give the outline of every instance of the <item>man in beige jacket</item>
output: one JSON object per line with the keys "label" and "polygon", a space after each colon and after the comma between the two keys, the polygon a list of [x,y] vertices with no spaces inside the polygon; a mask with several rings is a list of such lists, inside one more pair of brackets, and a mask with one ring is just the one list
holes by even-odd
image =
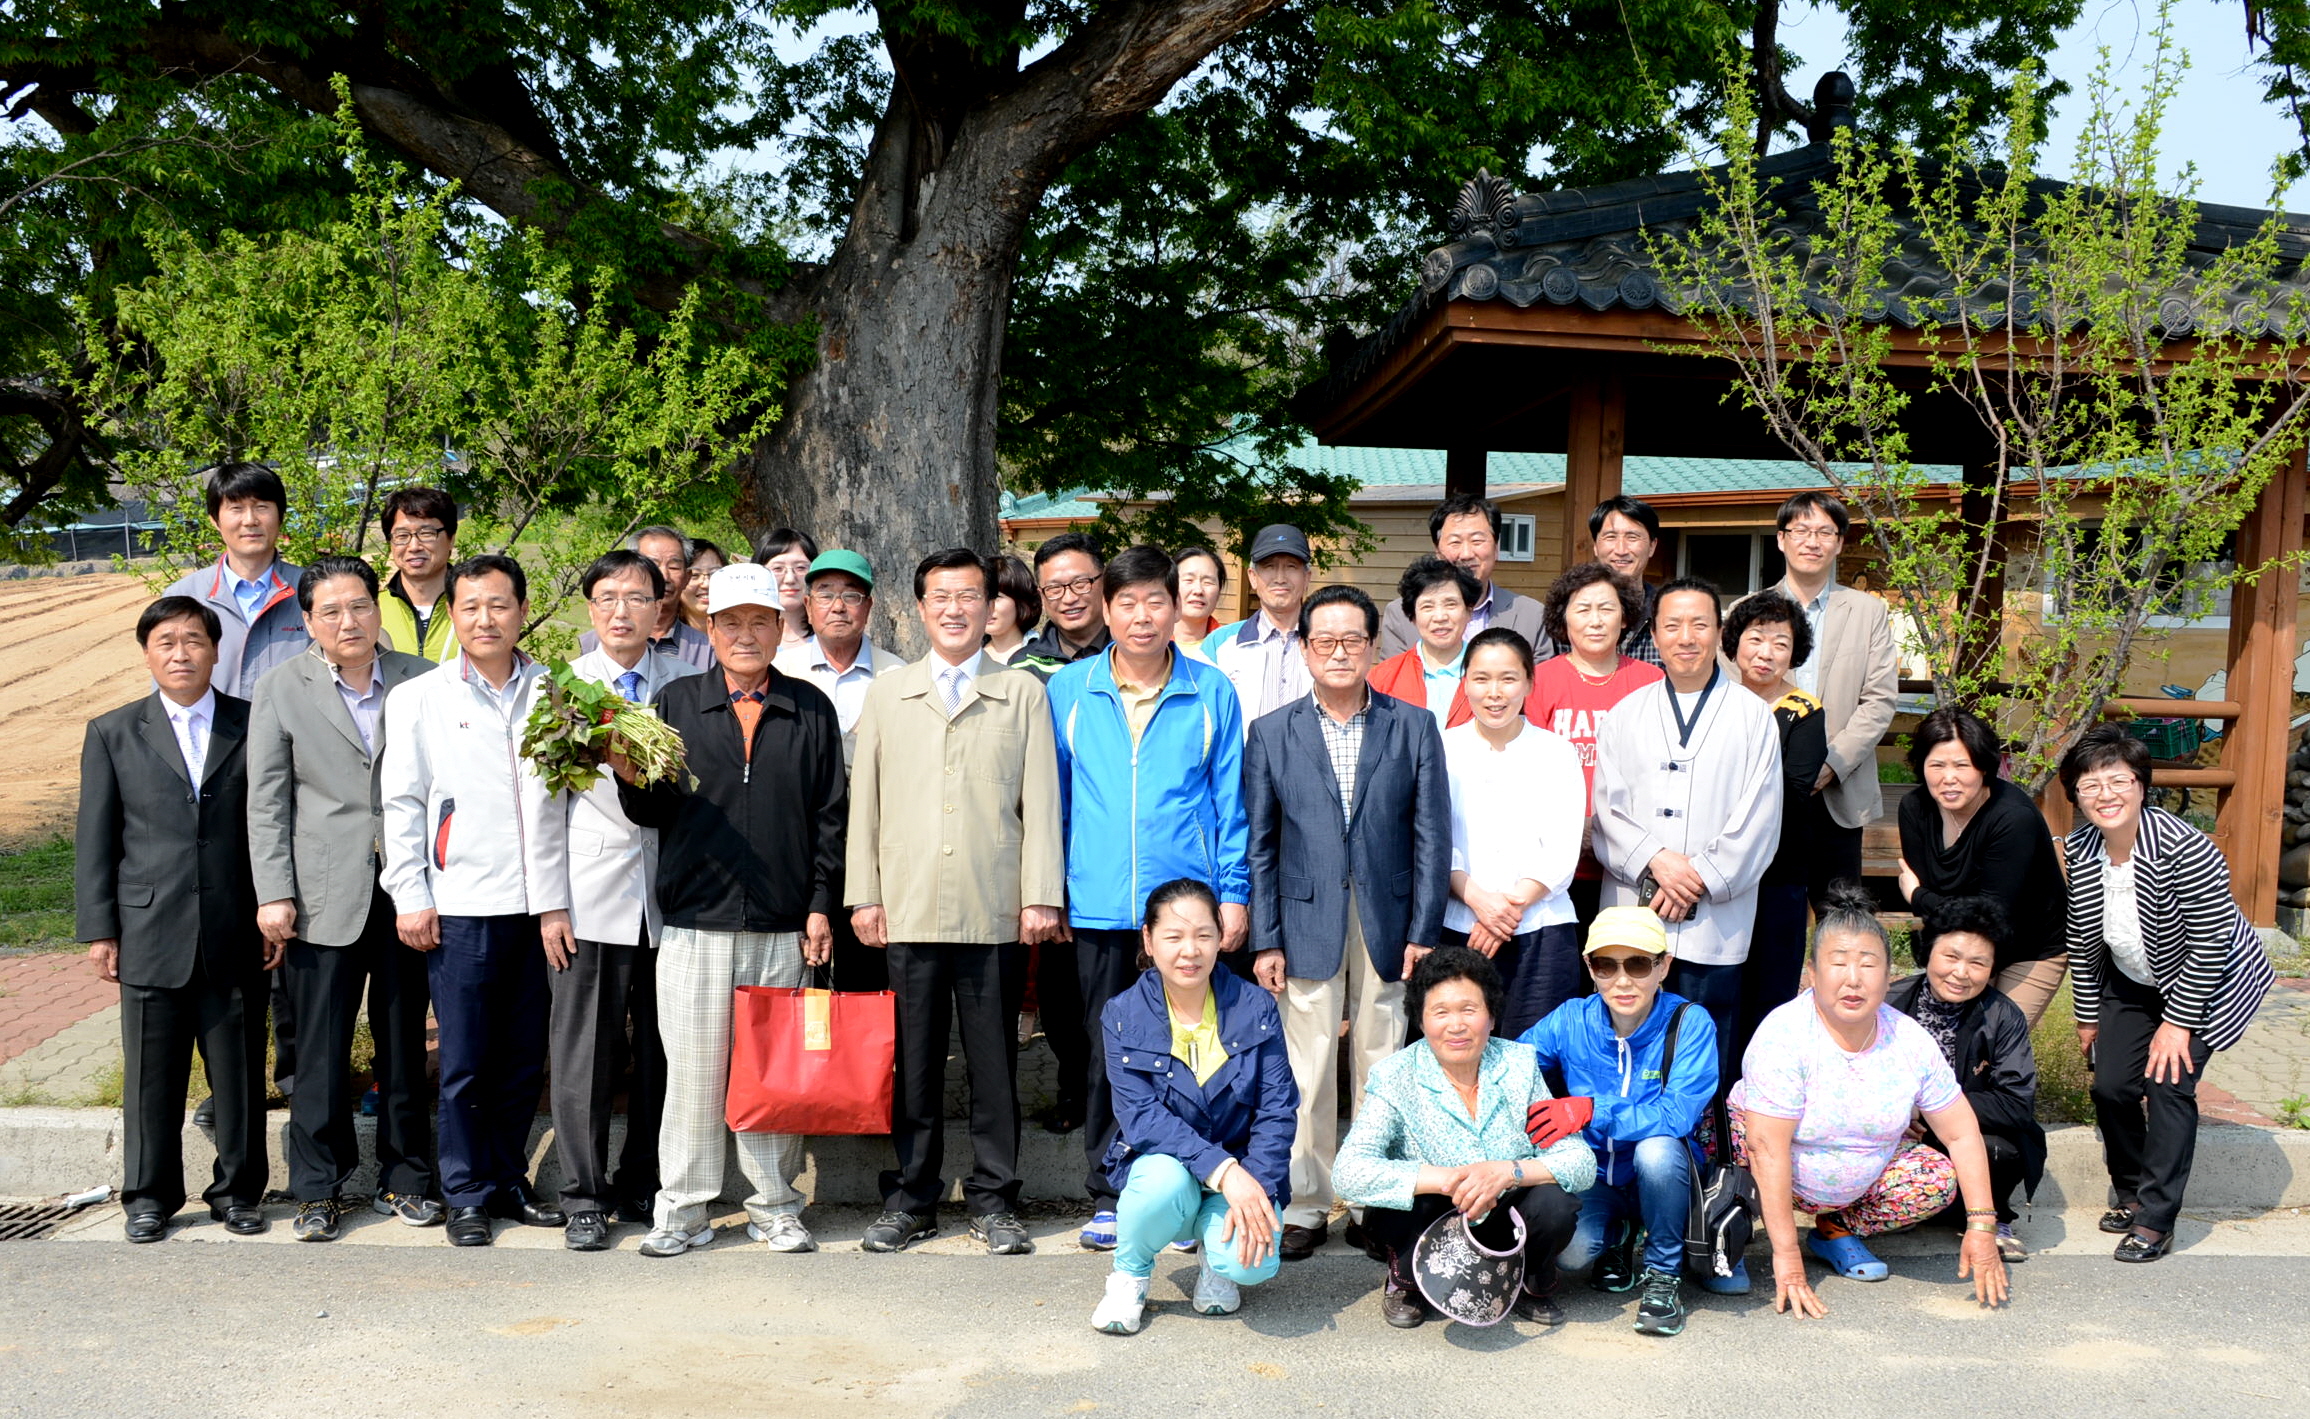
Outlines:
{"label": "man in beige jacket", "polygon": [[933,648],[928,657],[875,678],[858,721],[851,778],[845,897],[860,943],[886,949],[897,1018],[894,1171],[882,1174],[886,1210],[863,1234],[863,1250],[889,1253],[936,1234],[942,1180],[944,1075],[950,1026],[958,1021],[971,1092],[972,1170],[962,1183],[973,1235],[999,1256],[1034,1250],[1017,1212],[1020,1119],[1015,1080],[1015,1018],[1025,981],[1026,945],[1062,938],[1065,882],[1060,795],[1051,717],[1044,688],[1034,676],[1004,667],[981,654],[996,578],[990,562],[968,549],[951,549],[926,557],[914,572],[915,600]]}

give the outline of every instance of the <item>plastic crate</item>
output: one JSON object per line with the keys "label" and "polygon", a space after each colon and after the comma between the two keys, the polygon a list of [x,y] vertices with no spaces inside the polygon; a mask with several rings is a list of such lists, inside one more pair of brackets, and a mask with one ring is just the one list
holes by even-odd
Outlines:
{"label": "plastic crate", "polygon": [[2152,758],[2158,760],[2183,760],[2193,756],[2203,741],[2202,722],[2195,719],[2162,717],[2158,718],[2135,718],[2123,721],[2127,733],[2146,745]]}

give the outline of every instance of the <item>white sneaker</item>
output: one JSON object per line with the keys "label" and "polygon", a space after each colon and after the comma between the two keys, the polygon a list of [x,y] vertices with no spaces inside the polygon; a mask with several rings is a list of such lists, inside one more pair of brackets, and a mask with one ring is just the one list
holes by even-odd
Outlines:
{"label": "white sneaker", "polygon": [[681,1255],[689,1250],[704,1247],[713,1240],[715,1228],[708,1222],[692,1234],[674,1230],[652,1230],[639,1247],[641,1255],[653,1257],[669,1257]]}
{"label": "white sneaker", "polygon": [[748,1236],[752,1239],[766,1244],[771,1251],[786,1253],[808,1253],[816,1250],[816,1243],[797,1213],[779,1213],[773,1215],[767,1226],[753,1221],[748,1222]]}
{"label": "white sneaker", "polygon": [[1094,1329],[1110,1334],[1122,1335],[1135,1334],[1140,1328],[1151,1278],[1135,1277],[1116,1270],[1108,1275],[1103,1298],[1093,1313],[1091,1324]]}
{"label": "white sneaker", "polygon": [[1207,1255],[1200,1260],[1197,1280],[1192,1295],[1191,1306],[1197,1313],[1212,1316],[1236,1313],[1241,1304],[1241,1291],[1238,1284],[1220,1275],[1212,1267]]}

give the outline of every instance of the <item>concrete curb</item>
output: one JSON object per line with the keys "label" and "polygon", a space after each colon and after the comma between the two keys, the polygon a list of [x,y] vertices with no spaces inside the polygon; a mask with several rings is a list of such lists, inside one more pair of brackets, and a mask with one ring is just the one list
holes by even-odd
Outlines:
{"label": "concrete curb", "polygon": [[[0,1197],[48,1197],[76,1192],[120,1178],[123,1127],[116,1110],[0,1107]],[[2187,1203],[2193,1209],[2241,1213],[2310,1206],[2310,1131],[2265,1129],[2226,1124],[2201,1125]],[[875,1206],[881,1203],[878,1174],[893,1165],[889,1140],[881,1136],[812,1138],[798,1187],[818,1205]],[[2038,1211],[2104,1207],[2107,1187],[2099,1138],[2090,1126],[2068,1125],[2050,1128],[2047,1174],[2032,1206]],[[1034,1202],[1080,1199],[1086,1196],[1081,1134],[1053,1136],[1030,1124],[1021,1139],[1023,1197]],[[540,1190],[557,1196],[561,1178],[549,1118],[541,1114],[532,1130],[529,1155]],[[187,1197],[196,1199],[207,1185],[213,1149],[206,1135],[187,1124],[184,1135]],[[364,1162],[347,1189],[364,1195],[375,1186],[374,1119],[355,1120]],[[271,1113],[269,1187],[286,1189],[285,1113]],[[949,1174],[967,1167],[967,1126],[950,1119],[946,1142]],[[733,1148],[725,1170],[727,1200],[738,1201],[747,1190]],[[623,1141],[624,1119],[612,1121],[612,1151]]]}

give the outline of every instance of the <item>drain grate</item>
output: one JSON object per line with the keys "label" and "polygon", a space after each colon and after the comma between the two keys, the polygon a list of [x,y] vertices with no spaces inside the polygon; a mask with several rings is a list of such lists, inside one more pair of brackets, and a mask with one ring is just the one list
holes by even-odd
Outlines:
{"label": "drain grate", "polygon": [[73,1215],[76,1209],[63,1204],[0,1205],[0,1242],[36,1240],[46,1238],[55,1232],[62,1223]]}

